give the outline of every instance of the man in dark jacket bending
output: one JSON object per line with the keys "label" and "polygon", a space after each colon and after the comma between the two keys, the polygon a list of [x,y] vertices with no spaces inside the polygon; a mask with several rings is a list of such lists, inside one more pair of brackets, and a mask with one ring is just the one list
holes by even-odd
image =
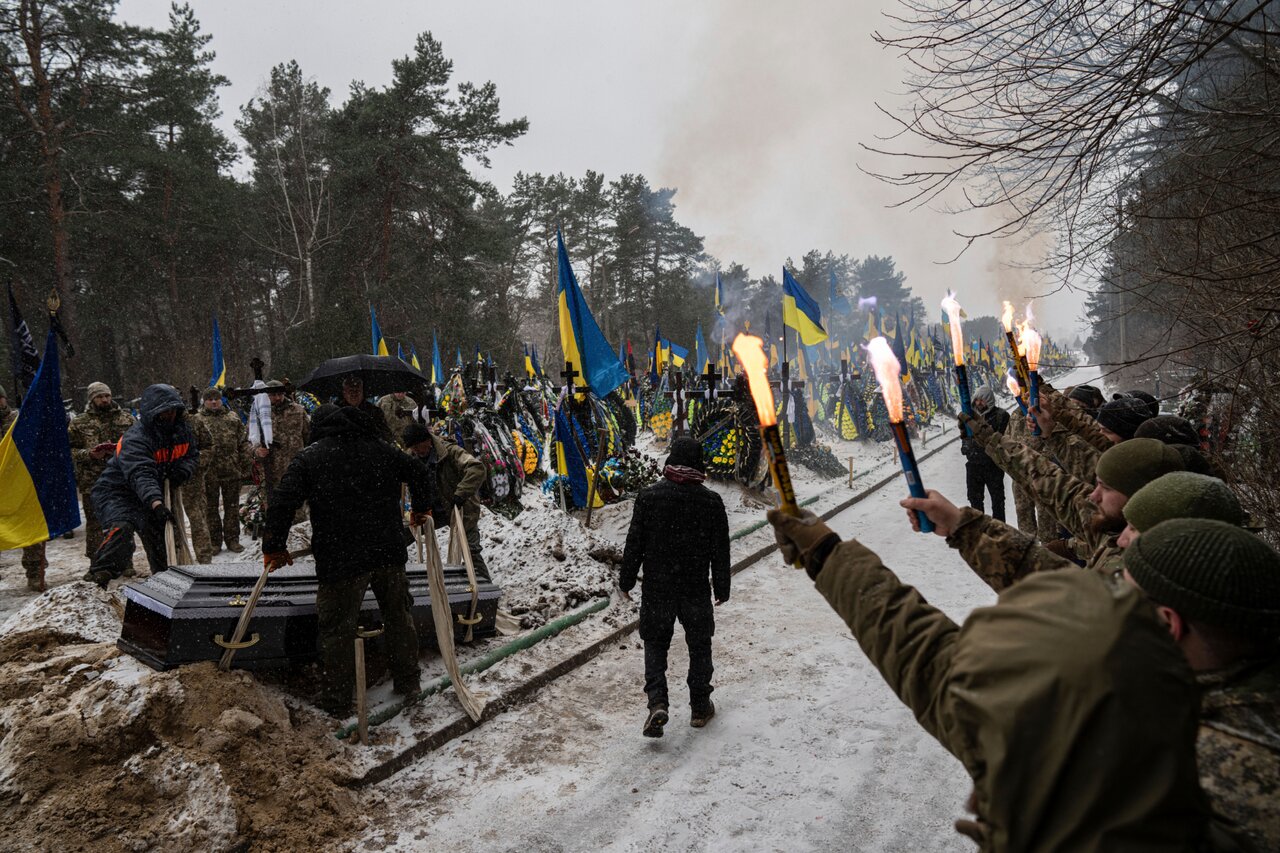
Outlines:
{"label": "man in dark jacket bending", "polygon": [[690,658],[688,677],[692,727],[703,728],[715,713],[711,699],[713,612],[711,592],[718,606],[730,597],[729,546],[727,516],[720,496],[704,486],[705,468],[700,442],[688,437],[673,441],[662,479],[638,494],[626,543],[619,584],[625,596],[636,584],[639,570],[644,569],[639,633],[645,645],[645,686],[649,710],[643,732],[648,737],[661,737],[668,718],[667,657],[676,619],[683,625]]}
{"label": "man in dark jacket bending", "polygon": [[197,467],[198,449],[185,417],[186,405],[180,393],[172,385],[156,384],[145,388],[139,403],[140,421],[127,429],[117,444],[117,449],[93,487],[90,495],[106,536],[94,554],[85,580],[91,580],[104,588],[131,566],[135,532],[142,541],[152,575],[164,571],[168,566],[164,537],[165,524],[173,521],[173,514],[163,503],[163,485],[167,480],[173,490],[188,481]]}
{"label": "man in dark jacket bending", "polygon": [[316,564],[318,631],[326,678],[316,702],[325,710],[339,717],[350,713],[354,680],[354,640],[366,589],[372,586],[382,617],[389,663],[395,691],[408,697],[419,690],[418,640],[411,613],[412,600],[405,571],[407,552],[402,536],[401,483],[408,483],[412,498],[411,523],[422,524],[432,504],[434,479],[420,462],[380,439],[370,416],[355,406],[339,407],[328,403],[315,411],[310,432],[312,443],[295,456],[280,481],[266,514],[263,546],[265,566],[271,571],[291,563],[286,539],[296,513],[305,500],[309,504],[313,531],[311,545]]}

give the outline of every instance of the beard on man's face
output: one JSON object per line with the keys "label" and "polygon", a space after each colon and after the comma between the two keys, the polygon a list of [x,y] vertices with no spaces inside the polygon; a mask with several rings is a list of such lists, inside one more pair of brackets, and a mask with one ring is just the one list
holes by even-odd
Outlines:
{"label": "beard on man's face", "polygon": [[1089,520],[1089,525],[1092,532],[1099,534],[1117,534],[1123,531],[1127,522],[1123,517],[1113,518],[1107,515],[1099,508],[1095,509]]}
{"label": "beard on man's face", "polygon": [[97,401],[93,403],[95,410],[104,412],[110,410],[113,404],[111,400],[105,401]]}

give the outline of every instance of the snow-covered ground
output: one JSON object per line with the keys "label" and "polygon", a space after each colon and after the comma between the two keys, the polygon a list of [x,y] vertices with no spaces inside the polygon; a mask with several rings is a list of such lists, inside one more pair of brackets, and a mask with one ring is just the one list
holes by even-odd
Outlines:
{"label": "snow-covered ground", "polygon": [[[682,678],[688,664],[677,632],[671,655],[672,721],[660,741],[640,736],[645,710],[642,645],[635,636],[549,687],[531,703],[504,715],[432,754],[376,787],[394,821],[368,830],[362,844],[375,849],[422,850],[449,843],[486,851],[669,850],[673,851],[780,850],[937,851],[963,849],[969,844],[951,830],[971,787],[961,765],[927,736],[870,665],[846,628],[803,574],[770,557],[735,577],[731,601],[717,610],[715,646],[717,717],[704,730],[691,729]],[[842,536],[859,538],[956,621],[995,596],[937,536],[913,534],[898,503],[906,487],[893,483],[829,522]],[[924,484],[964,503],[964,466],[956,444],[921,465]]]}

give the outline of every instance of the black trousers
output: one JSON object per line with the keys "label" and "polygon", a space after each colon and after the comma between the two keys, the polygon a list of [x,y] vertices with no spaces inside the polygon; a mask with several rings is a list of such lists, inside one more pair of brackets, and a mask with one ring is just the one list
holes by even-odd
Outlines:
{"label": "black trousers", "polygon": [[687,682],[690,694],[690,707],[695,710],[704,709],[709,703],[712,690],[711,679],[714,670],[712,660],[712,637],[714,633],[713,605],[709,595],[694,597],[666,597],[647,593],[642,596],[640,619],[640,635],[645,647],[645,690],[650,708],[669,704],[666,673],[669,649],[677,619],[683,627],[689,655]]}
{"label": "black trousers", "polygon": [[142,542],[148,559],[151,574],[157,574],[167,570],[168,565],[163,526],[148,519],[147,523],[136,529],[129,521],[106,529],[104,540],[92,556],[89,571],[108,570],[114,578],[120,577],[131,563],[135,547],[133,539],[135,531]]}
{"label": "black trousers", "polygon": [[984,491],[990,491],[992,508],[990,515],[1001,522],[1005,521],[1005,503],[1004,472],[994,465],[966,462],[966,480],[968,501],[970,506],[984,512]]}

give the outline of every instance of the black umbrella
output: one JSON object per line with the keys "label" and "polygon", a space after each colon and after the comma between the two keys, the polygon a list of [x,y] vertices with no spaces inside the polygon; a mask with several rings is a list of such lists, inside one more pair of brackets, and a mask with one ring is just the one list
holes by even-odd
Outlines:
{"label": "black umbrella", "polygon": [[352,375],[358,376],[363,382],[363,389],[366,396],[379,396],[394,392],[412,392],[429,382],[417,369],[395,357],[367,355],[362,354],[328,359],[312,371],[298,387],[322,399],[341,396],[343,379]]}

